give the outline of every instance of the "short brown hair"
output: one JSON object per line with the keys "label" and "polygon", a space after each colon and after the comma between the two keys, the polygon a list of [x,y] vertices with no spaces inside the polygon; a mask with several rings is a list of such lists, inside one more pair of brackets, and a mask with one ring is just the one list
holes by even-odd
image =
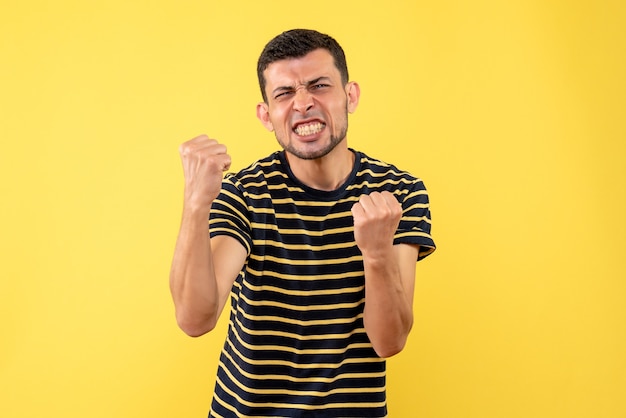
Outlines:
{"label": "short brown hair", "polygon": [[343,85],[347,84],[349,77],[345,55],[342,48],[335,39],[327,35],[314,30],[304,29],[293,29],[280,34],[267,43],[260,56],[257,65],[257,73],[262,96],[264,101],[267,102],[267,96],[265,91],[266,81],[263,73],[271,63],[281,60],[293,58],[300,58],[317,49],[326,49],[333,57],[335,66],[339,70]]}

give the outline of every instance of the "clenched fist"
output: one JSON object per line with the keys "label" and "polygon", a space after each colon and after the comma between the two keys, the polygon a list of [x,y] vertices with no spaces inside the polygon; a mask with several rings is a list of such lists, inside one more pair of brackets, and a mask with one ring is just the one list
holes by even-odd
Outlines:
{"label": "clenched fist", "polygon": [[227,152],[226,146],[205,135],[201,135],[181,144],[179,150],[183,167],[185,182],[184,204],[188,208],[194,210],[205,210],[209,212],[212,203],[220,191],[224,171],[228,170],[231,164],[231,159]]}
{"label": "clenched fist", "polygon": [[373,256],[382,255],[392,248],[394,236],[399,224],[402,214],[402,207],[394,195],[387,191],[383,191],[361,196],[358,202],[354,204],[351,210],[354,221],[354,233],[356,244],[364,255]]}

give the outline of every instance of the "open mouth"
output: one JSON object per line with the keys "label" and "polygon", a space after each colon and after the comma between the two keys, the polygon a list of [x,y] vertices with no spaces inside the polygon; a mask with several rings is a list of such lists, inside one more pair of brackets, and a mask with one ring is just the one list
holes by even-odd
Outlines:
{"label": "open mouth", "polygon": [[307,136],[316,134],[322,131],[327,124],[321,122],[315,121],[316,122],[305,123],[297,125],[293,130],[297,135],[302,136]]}

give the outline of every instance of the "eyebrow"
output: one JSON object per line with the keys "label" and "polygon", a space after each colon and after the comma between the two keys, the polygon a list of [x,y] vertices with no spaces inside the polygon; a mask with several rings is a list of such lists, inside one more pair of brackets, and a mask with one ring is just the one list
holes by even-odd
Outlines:
{"label": "eyebrow", "polygon": [[[330,82],[332,80],[328,77],[326,76],[322,76],[305,83],[306,87],[309,87],[322,81]],[[280,92],[291,91],[295,90],[293,86],[281,86],[276,88],[272,91],[272,95],[275,96],[275,95]]]}

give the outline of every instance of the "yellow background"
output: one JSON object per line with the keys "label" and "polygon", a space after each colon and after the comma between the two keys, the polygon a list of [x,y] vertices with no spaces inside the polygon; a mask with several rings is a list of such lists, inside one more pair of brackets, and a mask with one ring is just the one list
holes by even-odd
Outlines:
{"label": "yellow background", "polygon": [[225,322],[215,334],[192,340],[176,328],[167,280],[181,210],[182,174],[177,149],[180,142],[205,132],[228,144],[236,170],[276,149],[275,140],[254,117],[259,95],[255,71],[257,55],[271,36],[293,27],[312,27],[336,36],[347,52],[352,79],[361,82],[362,100],[350,123],[350,146],[391,162],[423,178],[430,192],[438,252],[418,265],[414,329],[405,351],[388,362],[390,417],[459,418],[626,417],[626,183],[626,81],[626,8],[622,1],[495,1],[252,1],[75,1],[3,1],[0,13],[0,273],[0,417],[203,417],[208,410]]}

